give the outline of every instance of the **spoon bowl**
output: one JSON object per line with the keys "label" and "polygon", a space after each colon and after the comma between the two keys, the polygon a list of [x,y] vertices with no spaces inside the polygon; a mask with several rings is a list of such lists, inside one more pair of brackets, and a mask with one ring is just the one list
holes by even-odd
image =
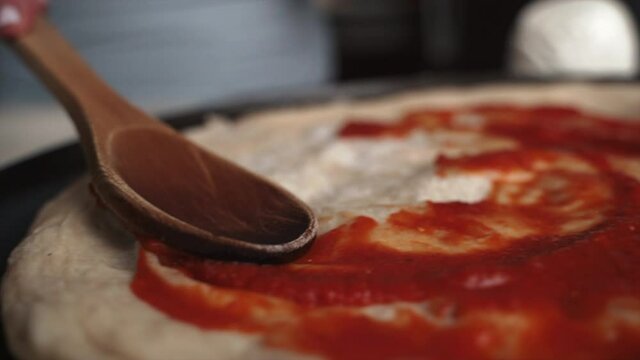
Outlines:
{"label": "spoon bowl", "polygon": [[104,83],[45,19],[36,16],[32,30],[9,39],[9,43],[40,77],[64,105],[76,125],[92,177],[92,189],[100,201],[120,219],[125,226],[137,235],[156,238],[182,250],[209,257],[240,260],[274,261],[285,260],[299,252],[314,239],[317,231],[317,224],[314,214],[304,203],[282,188],[240,167],[197,146],[172,129],[133,106]]}

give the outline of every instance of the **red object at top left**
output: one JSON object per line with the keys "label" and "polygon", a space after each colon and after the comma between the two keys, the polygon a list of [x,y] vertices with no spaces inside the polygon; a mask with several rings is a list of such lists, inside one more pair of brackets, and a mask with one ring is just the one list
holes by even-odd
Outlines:
{"label": "red object at top left", "polygon": [[14,38],[26,34],[31,30],[38,15],[42,13],[46,7],[48,2],[47,0],[0,0],[0,36],[4,38]]}

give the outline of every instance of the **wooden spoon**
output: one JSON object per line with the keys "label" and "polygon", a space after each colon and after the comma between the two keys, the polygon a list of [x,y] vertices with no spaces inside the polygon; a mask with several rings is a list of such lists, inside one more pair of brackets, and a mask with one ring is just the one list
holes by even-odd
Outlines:
{"label": "wooden spoon", "polygon": [[34,23],[26,33],[15,34],[7,40],[12,46],[49,87],[66,108],[77,128],[92,177],[92,188],[101,201],[110,210],[135,234],[157,238],[175,247],[205,256],[230,259],[270,261],[284,259],[299,251],[316,236],[317,223],[312,211],[292,194],[260,177],[193,144],[178,133],[130,104],[105,84],[89,67],[54,28],[42,17],[34,16]]}

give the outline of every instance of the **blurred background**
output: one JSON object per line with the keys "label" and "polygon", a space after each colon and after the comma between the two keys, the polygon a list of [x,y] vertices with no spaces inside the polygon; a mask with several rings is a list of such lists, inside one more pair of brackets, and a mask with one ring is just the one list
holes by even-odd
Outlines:
{"label": "blurred background", "polygon": [[[498,79],[539,77],[547,79],[618,79],[631,82],[638,79],[638,35],[640,31],[640,0],[309,0],[51,0],[49,17],[103,78],[126,97],[148,111],[157,114],[207,107],[268,92],[291,93],[319,86],[408,77],[471,78],[480,74]],[[0,168],[75,138],[74,130],[62,109],[5,45],[0,50]]]}

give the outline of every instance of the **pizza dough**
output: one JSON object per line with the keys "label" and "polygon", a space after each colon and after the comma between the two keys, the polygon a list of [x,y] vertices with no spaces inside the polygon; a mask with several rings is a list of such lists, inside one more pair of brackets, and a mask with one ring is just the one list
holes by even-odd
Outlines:
{"label": "pizza dough", "polygon": [[[309,203],[319,214],[323,234],[362,215],[381,221],[400,209],[411,209],[427,201],[473,203],[484,199],[492,189],[492,174],[436,174],[433,165],[439,155],[458,156],[513,148],[513,142],[500,137],[478,139],[468,135],[454,133],[437,136],[414,133],[400,139],[363,139],[337,141],[335,136],[347,118],[366,118],[387,124],[408,111],[426,108],[447,109],[486,103],[504,103],[528,106],[540,104],[572,105],[591,112],[625,118],[640,115],[640,91],[632,85],[490,86],[465,89],[454,88],[400,95],[378,100],[348,103],[340,102],[301,108],[279,110],[251,115],[234,125],[217,119],[187,133],[192,139],[217,152],[277,181]],[[2,304],[4,325],[11,350],[21,359],[277,359],[318,357],[321,353],[278,346],[272,335],[229,329],[211,329],[175,319],[136,297],[130,287],[134,277],[139,246],[95,201],[87,191],[88,179],[83,178],[42,209],[26,238],[12,254],[2,287]],[[433,314],[422,302],[401,302],[368,305],[357,310],[379,320],[394,318],[405,312]],[[639,332],[640,304],[636,299],[619,299],[605,328],[614,334],[620,321]],[[161,265],[151,252],[144,251],[141,258],[156,274],[175,286],[203,288],[203,292],[216,291],[189,278],[176,269]],[[484,313],[482,322],[497,316],[507,332],[517,332],[526,320],[515,313]],[[498,275],[464,279],[471,288],[491,287],[503,281]],[[618,157],[616,165],[640,179],[640,167],[636,161]],[[567,232],[590,226],[599,219],[588,213],[579,221],[567,222]],[[384,233],[378,237],[381,246],[409,252],[417,251],[411,242],[386,243]],[[470,248],[427,248],[418,251],[434,252],[475,251],[474,242]],[[502,344],[503,353],[493,353],[494,359],[515,356],[507,351],[518,344]],[[589,166],[570,159],[577,173],[589,173]],[[462,117],[456,120],[473,127],[478,118]],[[213,293],[214,302],[223,302],[226,292]],[[594,188],[604,200],[610,195],[596,184]],[[288,305],[277,299],[272,303],[282,307],[284,316]],[[445,316],[432,320],[446,323],[449,319]],[[522,226],[513,226],[512,230],[525,231]]]}

